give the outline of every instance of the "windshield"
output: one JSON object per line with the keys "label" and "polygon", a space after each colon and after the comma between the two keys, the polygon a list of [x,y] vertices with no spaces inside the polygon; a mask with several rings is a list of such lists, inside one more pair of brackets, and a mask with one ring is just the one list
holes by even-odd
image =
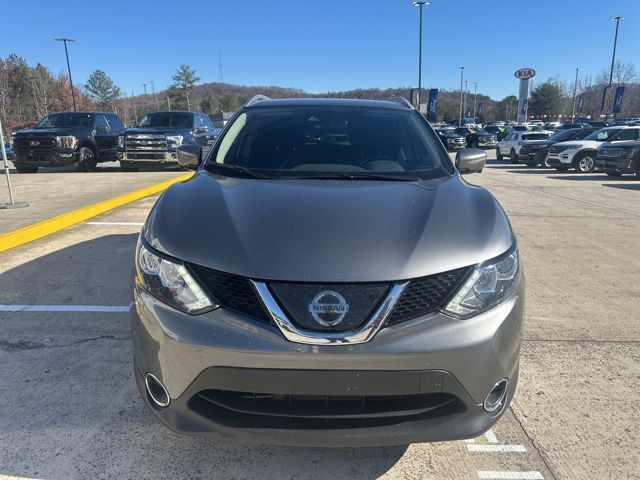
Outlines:
{"label": "windshield", "polygon": [[158,128],[168,128],[189,129],[193,127],[193,115],[185,112],[156,112],[145,115],[138,125],[139,127]]}
{"label": "windshield", "polygon": [[558,142],[564,141],[568,140],[572,138],[576,135],[576,131],[575,129],[573,130],[566,130],[560,131],[554,134],[549,139]]}
{"label": "windshield", "polygon": [[317,106],[250,108],[236,117],[207,159],[206,168],[212,171],[224,169],[224,175],[238,175],[242,169],[264,177],[333,178],[349,179],[393,177],[402,179],[433,178],[445,176],[453,172],[450,160],[439,148],[439,143],[421,118],[414,111],[389,109]]}
{"label": "windshield", "polygon": [[549,135],[544,133],[533,133],[529,134],[526,134],[522,135],[522,139],[527,141],[536,140],[545,140],[549,138]]}
{"label": "windshield", "polygon": [[606,141],[620,130],[616,129],[603,129],[595,132],[586,137],[585,136],[585,140],[592,140],[602,142]]}
{"label": "windshield", "polygon": [[72,128],[92,128],[94,115],[85,113],[62,113],[58,114],[46,115],[36,126],[35,128],[65,128],[63,127]]}

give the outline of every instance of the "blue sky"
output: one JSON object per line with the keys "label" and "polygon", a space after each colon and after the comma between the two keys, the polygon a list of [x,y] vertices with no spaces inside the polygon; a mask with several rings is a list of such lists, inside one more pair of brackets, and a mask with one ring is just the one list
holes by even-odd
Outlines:
{"label": "blue sky", "polygon": [[[224,79],[227,83],[297,87],[314,93],[364,87],[417,86],[417,55],[418,13],[409,0],[223,1],[188,0],[124,1],[49,1],[23,0],[3,3],[1,11],[0,57],[13,52],[22,56],[32,65],[41,62],[55,73],[66,68],[62,45],[53,41],[57,36],[77,39],[69,48],[74,82],[82,85],[94,69],[103,69],[126,92],[142,93],[143,85],[153,79],[158,90],[167,86],[178,63],[192,64],[204,82],[218,80],[218,55],[222,56]],[[536,68],[538,81],[557,76],[572,83],[576,67],[595,74],[610,63],[615,24],[608,17],[622,14],[617,58],[640,65],[640,0],[433,0],[424,12],[423,86],[454,89],[459,85],[459,66],[464,64],[471,91],[473,82],[478,82],[478,90],[497,99],[517,92],[517,81],[512,74],[519,66]]]}

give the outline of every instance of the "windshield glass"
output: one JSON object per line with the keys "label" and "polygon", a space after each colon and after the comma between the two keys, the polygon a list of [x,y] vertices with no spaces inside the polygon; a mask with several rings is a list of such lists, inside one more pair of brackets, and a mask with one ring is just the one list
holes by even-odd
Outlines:
{"label": "windshield glass", "polygon": [[527,141],[536,140],[545,140],[549,138],[549,135],[544,133],[533,133],[529,134],[526,134],[522,135],[522,139]]}
{"label": "windshield glass", "polygon": [[586,137],[585,136],[585,140],[591,140],[603,142],[607,140],[612,136],[620,130],[616,129],[603,129],[595,132]]}
{"label": "windshield glass", "polygon": [[[437,178],[453,172],[450,160],[438,147],[439,143],[423,121],[414,111],[389,109],[315,106],[249,108],[235,119],[208,158],[206,166],[210,171],[230,165],[271,177],[354,178],[392,176],[396,179]],[[224,175],[238,174],[238,168],[225,168]]]}
{"label": "windshield glass", "polygon": [[193,117],[190,113],[182,112],[157,112],[146,114],[138,125],[139,127],[158,128],[170,128],[189,129],[193,127]]}
{"label": "windshield glass", "polygon": [[94,115],[85,113],[62,113],[60,114],[54,114],[46,116],[37,124],[36,128],[65,128],[63,127],[72,128],[92,128]]}
{"label": "windshield glass", "polygon": [[564,130],[556,133],[551,136],[550,139],[551,140],[559,142],[564,141],[571,139],[575,134],[576,136],[576,130]]}

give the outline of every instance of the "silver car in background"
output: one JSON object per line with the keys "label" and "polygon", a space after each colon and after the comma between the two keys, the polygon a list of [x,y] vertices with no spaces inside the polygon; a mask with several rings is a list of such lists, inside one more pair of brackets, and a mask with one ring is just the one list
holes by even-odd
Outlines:
{"label": "silver car in background", "polygon": [[524,280],[515,235],[502,208],[487,190],[467,184],[459,175],[483,171],[485,152],[472,149],[458,151],[455,166],[425,119],[405,101],[309,99],[275,100],[257,96],[234,115],[204,160],[198,145],[183,146],[178,153],[181,166],[198,170],[191,180],[171,186],[155,204],[140,235],[136,254],[133,320],[135,375],[142,398],[160,421],[177,432],[209,436],[223,435],[253,442],[318,446],[372,446],[471,438],[485,432],[500,418],[513,396],[518,378],[518,361],[524,306]]}

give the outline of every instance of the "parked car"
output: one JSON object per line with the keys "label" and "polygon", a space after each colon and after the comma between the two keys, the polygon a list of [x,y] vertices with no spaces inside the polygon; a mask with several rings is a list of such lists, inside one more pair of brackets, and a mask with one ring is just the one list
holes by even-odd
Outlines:
{"label": "parked car", "polygon": [[558,130],[562,130],[580,128],[592,128],[588,123],[584,122],[580,122],[578,123],[565,123],[558,127]]}
{"label": "parked car", "polygon": [[118,147],[118,137],[125,131],[121,121],[116,114],[107,112],[64,112],[47,115],[34,127],[15,132],[13,136],[13,163],[18,173],[36,173],[39,167],[57,167],[77,163],[79,171],[93,171],[99,162],[115,161]]}
{"label": "parked car", "polygon": [[119,147],[118,157],[122,169],[126,171],[136,171],[142,166],[178,166],[176,151],[181,145],[196,144],[205,147],[212,145],[219,133],[214,127],[208,115],[202,113],[185,111],[161,111],[146,114],[138,125],[127,129],[119,140]]}
{"label": "parked car", "polygon": [[447,150],[452,151],[458,150],[466,147],[466,137],[463,135],[456,132],[456,129],[452,128],[441,128],[435,130]]}
{"label": "parked car", "polygon": [[623,174],[635,174],[636,177],[640,177],[640,140],[626,142],[620,142],[616,144],[605,143],[598,149],[595,164],[596,170],[604,172],[611,176],[619,176]]}
{"label": "parked car", "polygon": [[490,149],[496,148],[497,144],[497,136],[481,129],[468,128],[464,127],[460,127],[455,130],[459,134],[464,135],[466,139],[466,145],[473,148]]}
{"label": "parked car", "polygon": [[523,146],[528,145],[545,145],[550,135],[548,133],[521,131],[514,131],[510,133],[499,142],[496,149],[496,156],[498,160],[502,160],[505,156],[509,157],[512,163],[518,162],[520,151]]}
{"label": "parked car", "polygon": [[530,166],[534,166],[539,165],[547,167],[552,166],[548,164],[547,157],[550,147],[560,142],[575,140],[582,140],[598,129],[588,129],[578,128],[576,129],[561,130],[549,137],[544,143],[530,144],[526,144],[522,146],[519,152],[519,161]]}
{"label": "parked car", "polygon": [[504,125],[491,124],[484,127],[485,131],[492,134],[496,136],[497,140],[498,141],[502,140],[507,133],[506,128]]}
{"label": "parked car", "polygon": [[635,140],[639,139],[640,127],[620,126],[622,127],[607,127],[593,132],[582,140],[563,142],[558,143],[550,148],[547,158],[547,163],[559,171],[565,171],[573,168],[580,173],[589,173],[593,171],[595,167],[595,161],[597,153],[597,149],[605,142],[615,143],[624,141]]}
{"label": "parked car", "polygon": [[526,132],[530,131],[529,126],[522,124],[515,124],[507,126],[507,133],[516,132]]}
{"label": "parked car", "polygon": [[[181,166],[198,170],[190,180],[171,185],[153,206],[136,247],[133,313],[134,373],[141,396],[153,414],[173,430],[193,435],[224,436],[257,442],[331,447],[393,445],[476,437],[491,427],[507,408],[516,387],[525,290],[515,235],[503,210],[488,190],[465,183],[459,175],[481,171],[487,154],[476,149],[459,150],[454,165],[426,120],[407,102],[331,99],[261,99],[242,106],[204,160],[199,144],[184,145],[177,151]],[[339,131],[348,141],[337,144],[325,140]]]}

